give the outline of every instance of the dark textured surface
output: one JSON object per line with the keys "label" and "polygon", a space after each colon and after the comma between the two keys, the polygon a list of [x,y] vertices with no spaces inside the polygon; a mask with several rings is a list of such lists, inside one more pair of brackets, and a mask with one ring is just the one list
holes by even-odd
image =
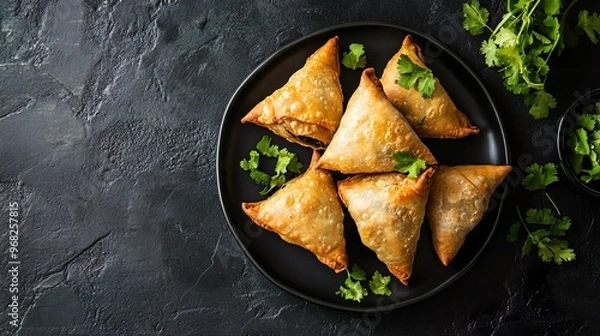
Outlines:
{"label": "dark textured surface", "polygon": [[[214,167],[217,137],[224,108],[238,85],[261,62],[280,47],[304,35],[335,24],[356,21],[381,21],[415,28],[429,33],[458,53],[480,75],[496,100],[507,127],[515,170],[510,179],[517,181],[525,164],[556,160],[553,136],[558,115],[579,94],[599,86],[598,49],[586,41],[553,59],[548,87],[560,101],[557,111],[546,121],[532,121],[520,99],[506,92],[496,71],[486,68],[478,52],[480,38],[470,37],[460,26],[460,1],[299,1],[37,0],[9,0],[0,2],[0,182],[1,222],[8,223],[8,203],[19,202],[19,327],[9,325],[9,276],[2,270],[0,330],[7,335],[328,335],[595,335],[600,325],[597,312],[600,308],[600,226],[593,220],[600,215],[599,200],[588,197],[564,181],[549,190],[565,212],[575,221],[568,238],[578,253],[577,261],[560,266],[542,263],[535,257],[522,257],[518,246],[504,242],[504,234],[514,215],[514,205],[542,201],[516,189],[511,190],[498,232],[478,263],[452,286],[426,301],[391,312],[367,314],[350,313],[314,306],[280,290],[263,277],[249,262],[228,229],[218,201]],[[0,231],[3,268],[8,269],[8,224]],[[503,10],[502,1],[482,1],[498,20]],[[576,8],[598,6],[583,0]]]}

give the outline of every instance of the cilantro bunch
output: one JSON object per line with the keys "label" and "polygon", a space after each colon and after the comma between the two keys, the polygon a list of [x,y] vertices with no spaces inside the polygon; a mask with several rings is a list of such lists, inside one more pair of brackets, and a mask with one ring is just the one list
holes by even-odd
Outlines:
{"label": "cilantro bunch", "polygon": [[[347,276],[343,284],[335,294],[340,296],[347,300],[351,300],[359,302],[365,297],[368,296],[368,289],[362,286],[361,281],[366,281],[367,279],[365,271],[360,268],[357,264],[354,264],[351,271],[346,270]],[[388,285],[391,280],[391,276],[384,276],[376,270],[368,284],[370,289],[373,294],[377,295],[390,296],[392,292],[388,287]]]}
{"label": "cilantro bunch", "polygon": [[[282,186],[286,181],[286,175],[287,171],[299,174],[302,167],[296,154],[289,151],[285,148],[280,149],[277,145],[272,145],[270,136],[264,135],[255,147],[257,150],[251,150],[249,154],[249,158],[240,160],[240,166],[244,171],[248,171],[253,181],[260,185],[264,185],[264,189],[259,193],[262,197],[274,189]],[[270,158],[275,158],[276,160],[273,176],[260,170],[259,169],[261,155]]]}
{"label": "cilantro bunch", "polygon": [[591,181],[600,180],[600,101],[594,105],[589,106],[582,111],[576,118],[577,129],[568,136],[566,145],[571,149],[570,163],[573,169],[578,178],[587,184]]}
{"label": "cilantro bunch", "polygon": [[478,35],[487,30],[490,34],[488,38],[482,42],[480,52],[484,55],[486,64],[491,67],[498,67],[504,79],[504,86],[513,93],[524,97],[525,102],[529,107],[529,113],[536,119],[547,118],[550,110],[556,107],[556,99],[545,90],[545,82],[550,69],[548,63],[549,59],[557,47],[562,47],[561,34],[561,24],[560,20],[562,0],[529,0],[507,1],[507,12],[495,27],[488,26],[489,10],[480,6],[479,0],[473,0],[463,5],[463,27],[474,35]]}
{"label": "cilantro bunch", "polygon": [[[573,249],[569,248],[568,242],[560,238],[566,235],[567,230],[571,227],[571,218],[562,215],[558,207],[546,190],[547,186],[558,181],[557,170],[555,164],[548,163],[544,165],[534,164],[525,169],[526,175],[522,181],[523,187],[530,191],[541,191],[547,199],[552,205],[553,209],[547,208],[532,208],[527,210],[524,218],[518,206],[517,208],[518,220],[509,227],[509,232],[505,239],[509,242],[518,242],[520,234],[520,229],[524,228],[526,232],[526,238],[522,247],[522,253],[529,256],[535,246],[538,250],[538,256],[545,262],[553,262],[559,265],[564,262],[568,262],[574,260],[576,255]],[[552,212],[556,211],[556,215]]]}

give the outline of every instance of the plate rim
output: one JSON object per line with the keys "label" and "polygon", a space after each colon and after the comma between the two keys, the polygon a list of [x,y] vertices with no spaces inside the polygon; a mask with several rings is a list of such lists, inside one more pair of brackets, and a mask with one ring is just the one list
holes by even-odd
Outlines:
{"label": "plate rim", "polygon": [[348,22],[319,29],[291,41],[275,51],[248,74],[239,85],[226,105],[219,129],[215,164],[218,196],[222,211],[227,223],[228,228],[245,255],[258,270],[264,276],[278,288],[303,300],[325,307],[339,310],[364,313],[383,312],[390,311],[426,300],[445,289],[455,282],[472,268],[487,248],[497,228],[505,199],[510,189],[505,187],[498,203],[498,211],[490,232],[482,246],[468,263],[461,269],[426,293],[413,298],[396,302],[392,304],[373,307],[346,306],[312,297],[282,283],[271,276],[257,261],[249,252],[236,232],[224,203],[222,181],[221,149],[223,145],[223,135],[224,127],[229,119],[232,105],[236,102],[249,83],[257,73],[262,72],[265,68],[282,54],[306,41],[326,34],[345,29],[369,26],[376,27],[388,28],[415,35],[425,39],[450,56],[464,68],[474,80],[485,95],[485,99],[489,102],[498,125],[504,149],[503,158],[507,165],[511,165],[511,156],[505,126],[497,105],[491,94],[481,79],[475,72],[458,54],[429,34],[411,27],[386,22],[371,21]]}

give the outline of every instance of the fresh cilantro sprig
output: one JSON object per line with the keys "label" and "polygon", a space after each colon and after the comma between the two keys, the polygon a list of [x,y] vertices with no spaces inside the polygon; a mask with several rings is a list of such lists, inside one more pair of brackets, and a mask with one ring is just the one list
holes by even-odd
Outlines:
{"label": "fresh cilantro sprig", "polygon": [[425,160],[418,158],[413,157],[412,155],[405,151],[399,151],[394,153],[392,157],[396,162],[394,169],[399,172],[403,173],[408,174],[408,177],[413,179],[418,177],[421,173],[427,166]]}
{"label": "fresh cilantro sprig", "polygon": [[366,275],[365,271],[360,268],[357,264],[354,264],[352,268],[352,272],[346,270],[347,278],[345,279],[344,284],[340,286],[338,292],[337,290],[335,294],[340,296],[347,300],[351,300],[359,302],[368,295],[367,289],[362,286],[360,281],[366,280]]}
{"label": "fresh cilantro sprig", "polygon": [[487,30],[490,34],[488,38],[482,42],[480,51],[485,58],[486,64],[490,67],[497,67],[502,74],[505,87],[513,93],[524,97],[524,101],[529,107],[529,113],[536,119],[542,119],[548,116],[550,110],[556,107],[556,99],[545,90],[545,82],[550,69],[548,63],[550,57],[558,46],[562,46],[561,41],[561,25],[559,19],[562,4],[560,0],[521,0],[507,3],[507,12],[495,27],[488,26],[489,12],[486,8],[481,7],[478,0],[473,0],[469,3],[463,4],[463,27],[474,35],[478,35]]}
{"label": "fresh cilantro sprig", "polygon": [[[538,256],[545,262],[554,262],[559,265],[564,262],[568,262],[574,260],[576,256],[574,250],[569,245],[567,241],[559,238],[565,236],[567,231],[572,225],[571,219],[567,216],[562,216],[558,207],[546,190],[548,186],[558,181],[557,170],[555,164],[549,163],[542,165],[536,163],[527,167],[524,171],[528,174],[522,179],[522,186],[529,191],[542,191],[547,199],[552,205],[554,209],[546,208],[532,208],[527,210],[524,218],[518,205],[517,210],[518,220],[513,223],[509,228],[509,232],[506,237],[507,242],[515,242],[519,241],[520,231],[521,227],[525,229],[526,233],[526,238],[522,247],[522,251],[523,255],[530,255],[535,246],[538,250]],[[555,211],[558,216],[554,215],[553,210]]]}
{"label": "fresh cilantro sprig", "polygon": [[561,214],[556,204],[546,190],[546,187],[555,182],[559,181],[556,165],[552,163],[549,163],[542,165],[535,163],[525,168],[526,176],[522,179],[522,184],[525,189],[529,191],[541,191],[551,204],[559,215]]}
{"label": "fresh cilantro sprig", "polygon": [[[260,185],[264,185],[264,189],[259,193],[262,197],[274,189],[282,186],[286,181],[286,174],[288,171],[299,175],[302,165],[298,159],[297,155],[284,148],[281,149],[276,145],[271,144],[271,138],[265,134],[255,146],[256,150],[251,150],[248,158],[240,160],[240,167],[245,171],[249,171],[250,178]],[[260,170],[259,169],[261,155],[270,158],[276,158],[274,170],[274,174],[270,175]]]}
{"label": "fresh cilantro sprig", "polygon": [[[354,263],[351,271],[346,270],[347,276],[343,284],[335,294],[340,296],[347,300],[351,300],[359,302],[369,294],[368,289],[364,287],[361,282],[367,280],[366,272],[360,268],[357,264]],[[388,286],[392,276],[384,276],[376,270],[368,284],[371,291],[374,295],[390,296],[392,293]]]}
{"label": "fresh cilantro sprig", "polygon": [[366,65],[366,56],[363,44],[357,43],[353,43],[349,45],[349,52],[344,52],[341,63],[346,67],[350,69],[354,70],[358,68],[364,68]]}
{"label": "fresh cilantro sprig", "polygon": [[420,66],[416,64],[406,55],[402,54],[398,60],[397,67],[399,74],[397,81],[397,84],[406,89],[409,89],[415,87],[417,91],[421,94],[423,98],[430,98],[435,90],[435,79],[431,70]]}
{"label": "fresh cilantro sprig", "polygon": [[[522,248],[523,255],[530,255],[534,246],[538,248],[538,256],[545,262],[554,262],[559,265],[565,262],[573,261],[576,257],[574,250],[570,248],[568,242],[557,238],[564,236],[571,225],[571,219],[565,216],[558,218],[553,215],[550,209],[529,209],[526,214],[526,218],[524,220],[519,208],[517,206],[517,213],[519,217],[519,221],[514,222],[509,229],[509,233],[506,238],[508,242],[516,242],[519,238],[520,228],[523,227],[526,231],[527,237]],[[529,227],[534,225],[544,228],[534,230]]]}

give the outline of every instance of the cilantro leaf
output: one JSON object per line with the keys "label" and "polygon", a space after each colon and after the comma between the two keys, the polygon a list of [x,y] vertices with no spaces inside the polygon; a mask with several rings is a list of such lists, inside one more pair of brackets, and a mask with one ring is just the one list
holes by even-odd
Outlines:
{"label": "cilantro leaf", "polygon": [[485,60],[486,64],[490,67],[499,65],[499,60],[496,53],[498,49],[496,45],[493,41],[485,40],[484,40],[481,45],[480,52],[485,56]]}
{"label": "cilantro leaf", "polygon": [[247,159],[242,159],[240,162],[240,166],[243,170],[247,171],[250,170],[257,169],[259,164],[259,158],[260,154],[257,151],[253,150],[249,153],[249,158]]}
{"label": "cilantro leaf", "polygon": [[548,163],[542,166],[536,163],[526,167],[525,172],[528,174],[522,179],[522,184],[527,190],[531,191],[542,190],[549,185],[553,183],[558,181],[557,170],[556,165],[552,163]]}
{"label": "cilantro leaf", "polygon": [[595,115],[591,115],[591,114],[586,113],[577,116],[576,121],[579,126],[582,127],[588,131],[593,131],[595,128],[597,122],[596,117]]}
{"label": "cilantro leaf", "polygon": [[590,12],[586,10],[581,10],[578,15],[578,22],[576,27],[582,29],[588,37],[592,43],[597,44],[599,43],[600,27],[600,16],[598,13],[594,13],[590,14]]}
{"label": "cilantro leaf", "polygon": [[530,99],[526,99],[526,101],[530,107],[529,113],[533,116],[536,120],[545,118],[549,115],[549,111],[557,106],[556,99],[550,94],[543,89],[536,91],[530,97]]}
{"label": "cilantro leaf", "polygon": [[551,234],[555,236],[562,236],[566,235],[566,231],[571,227],[572,223],[571,219],[567,216],[563,216],[554,223],[552,225],[550,229]]}
{"label": "cilantro leaf", "polygon": [[511,224],[509,228],[509,232],[506,236],[506,241],[510,243],[518,241],[520,230],[521,225],[520,222],[516,221]]}
{"label": "cilantro leaf", "polygon": [[396,162],[394,169],[399,172],[407,174],[409,178],[415,178],[419,176],[424,169],[426,169],[426,161],[422,159],[414,157],[407,152],[403,151],[398,151],[393,154],[393,158]]}
{"label": "cilantro leaf", "polygon": [[518,37],[515,32],[511,29],[507,28],[501,28],[496,35],[493,43],[500,47],[504,48],[508,48],[516,46],[518,42]]}
{"label": "cilantro leaf", "polygon": [[416,84],[417,91],[420,92],[423,98],[430,98],[435,90],[435,78],[431,70],[421,67],[413,62],[406,54],[402,54],[397,62],[399,75],[397,82],[397,84],[406,89],[414,88]]}
{"label": "cilantro leaf", "polygon": [[587,132],[582,128],[578,128],[573,134],[573,142],[574,146],[573,149],[576,154],[583,155],[589,155],[590,153],[590,145],[589,147]]}
{"label": "cilantro leaf", "polygon": [[393,293],[391,291],[388,287],[389,281],[390,283],[391,277],[389,276],[384,276],[376,270],[373,276],[369,283],[369,287],[372,293],[376,295],[380,295],[389,296]]}
{"label": "cilantro leaf", "polygon": [[360,268],[357,264],[353,264],[352,271],[348,273],[349,276],[355,280],[360,280],[358,281],[366,280],[366,272]]}
{"label": "cilantro leaf", "polygon": [[558,15],[560,12],[562,5],[562,1],[560,0],[541,0],[541,5],[546,15],[551,16]]}
{"label": "cilantro leaf", "polygon": [[271,145],[271,138],[266,135],[261,138],[261,140],[257,143],[256,148],[260,153],[268,157],[276,157],[278,154],[279,148],[275,145]]}
{"label": "cilantro leaf", "polygon": [[486,27],[489,16],[489,11],[485,8],[481,7],[478,0],[472,0],[470,4],[468,3],[463,3],[463,27],[473,35],[478,35],[482,33]]}
{"label": "cilantro leaf", "polygon": [[364,47],[364,45],[359,43],[353,43],[349,45],[349,52],[344,52],[341,63],[346,67],[350,69],[354,70],[358,68],[364,68],[366,65],[366,57]]}
{"label": "cilantro leaf", "polygon": [[547,208],[541,209],[529,209],[526,213],[526,222],[529,224],[534,224],[549,225],[553,224],[557,222],[557,218],[553,215],[551,209]]}
{"label": "cilantro leaf", "polygon": [[351,273],[346,270],[347,276],[345,280],[343,285],[340,286],[338,292],[337,290],[335,294],[340,296],[347,300],[351,300],[359,302],[368,295],[367,289],[362,286],[359,280],[355,281],[353,279]]}
{"label": "cilantro leaf", "polygon": [[554,261],[557,265],[574,260],[576,257],[574,250],[568,247],[568,242],[563,240],[544,238],[537,244],[538,248],[538,254],[542,261],[549,262]]}

